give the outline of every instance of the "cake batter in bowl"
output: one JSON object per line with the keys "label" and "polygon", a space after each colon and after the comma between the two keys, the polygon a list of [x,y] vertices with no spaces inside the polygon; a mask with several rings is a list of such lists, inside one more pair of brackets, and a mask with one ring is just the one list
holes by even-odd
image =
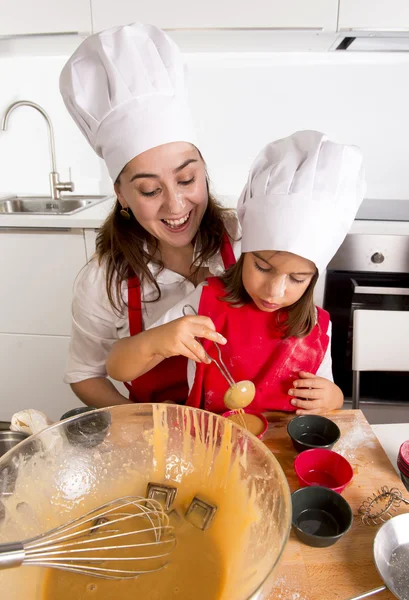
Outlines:
{"label": "cake batter in bowl", "polygon": [[0,512],[0,542],[22,540],[42,533],[104,503],[121,496],[159,494],[155,497],[163,500],[175,530],[177,545],[167,566],[160,572],[141,576],[137,580],[114,582],[55,570],[26,567],[0,572],[0,584],[4,600],[63,600],[74,597],[78,600],[103,600],[117,596],[124,600],[142,596],[145,600],[261,600],[268,597],[274,576],[273,572],[287,541],[291,520],[291,499],[285,475],[271,452],[258,440],[230,421],[214,414],[178,405],[137,404],[120,406],[94,412],[100,414],[104,435],[97,431],[91,434],[99,437],[96,444],[67,435],[67,425],[92,417],[85,414],[57,424],[24,441],[0,459],[0,501],[4,509]]}

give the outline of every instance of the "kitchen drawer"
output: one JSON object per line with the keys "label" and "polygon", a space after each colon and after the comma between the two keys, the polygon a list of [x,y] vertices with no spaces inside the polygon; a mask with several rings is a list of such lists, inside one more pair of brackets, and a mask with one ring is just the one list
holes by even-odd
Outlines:
{"label": "kitchen drawer", "polygon": [[69,344],[69,337],[57,336],[41,336],[0,334],[0,379],[1,383],[0,404],[0,420],[9,420],[15,412],[28,408],[33,408],[41,411],[54,420],[58,420],[63,413],[73,408],[84,405],[75,396],[69,385],[63,383],[63,377],[66,363]]}
{"label": "kitchen drawer", "polygon": [[56,335],[69,335],[71,328],[71,312],[72,290],[75,278],[86,262],[86,257],[83,230],[15,229],[0,229],[0,270],[1,284],[0,307],[0,333],[14,333]]}

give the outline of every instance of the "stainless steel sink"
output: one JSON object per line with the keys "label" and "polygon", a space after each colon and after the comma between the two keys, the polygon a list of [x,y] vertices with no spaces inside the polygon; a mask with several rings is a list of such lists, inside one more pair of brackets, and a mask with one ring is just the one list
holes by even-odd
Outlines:
{"label": "stainless steel sink", "polygon": [[18,196],[8,197],[0,200],[0,214],[20,214],[51,215],[71,215],[102,202],[108,196],[80,196],[71,195],[54,201],[51,197],[33,196]]}

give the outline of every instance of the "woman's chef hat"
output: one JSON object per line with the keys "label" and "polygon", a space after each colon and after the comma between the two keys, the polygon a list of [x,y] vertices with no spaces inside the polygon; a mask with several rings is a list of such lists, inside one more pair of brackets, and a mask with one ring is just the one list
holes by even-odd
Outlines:
{"label": "woman's chef hat", "polygon": [[324,134],[314,131],[299,131],[288,137],[268,144],[260,153],[252,165],[247,183],[238,202],[238,214],[242,227],[242,252],[273,250],[291,252],[313,261],[320,272],[324,270],[344,240],[353,222],[365,192],[365,183],[361,152],[357,147],[331,142]]}
{"label": "woman's chef hat", "polygon": [[186,98],[185,66],[179,48],[163,31],[153,26],[134,23],[126,26],[115,27],[88,37],[74,53],[63,68],[60,78],[60,90],[66,106],[72,117],[98,155],[105,160],[111,177],[115,181],[124,166],[136,156],[149,149],[166,143],[180,141],[195,143],[194,130]]}

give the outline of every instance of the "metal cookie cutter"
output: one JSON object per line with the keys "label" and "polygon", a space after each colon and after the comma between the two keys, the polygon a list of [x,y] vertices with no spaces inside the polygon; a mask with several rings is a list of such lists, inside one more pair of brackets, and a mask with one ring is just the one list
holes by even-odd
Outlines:
{"label": "metal cookie cutter", "polygon": [[160,484],[149,482],[147,488],[147,498],[153,499],[159,501],[163,506],[165,511],[168,511],[173,503],[177,493],[177,489],[176,487]]}
{"label": "metal cookie cutter", "polygon": [[186,518],[191,524],[200,529],[204,531],[209,528],[214,518],[218,507],[205,501],[196,496],[192,501],[186,513]]}

